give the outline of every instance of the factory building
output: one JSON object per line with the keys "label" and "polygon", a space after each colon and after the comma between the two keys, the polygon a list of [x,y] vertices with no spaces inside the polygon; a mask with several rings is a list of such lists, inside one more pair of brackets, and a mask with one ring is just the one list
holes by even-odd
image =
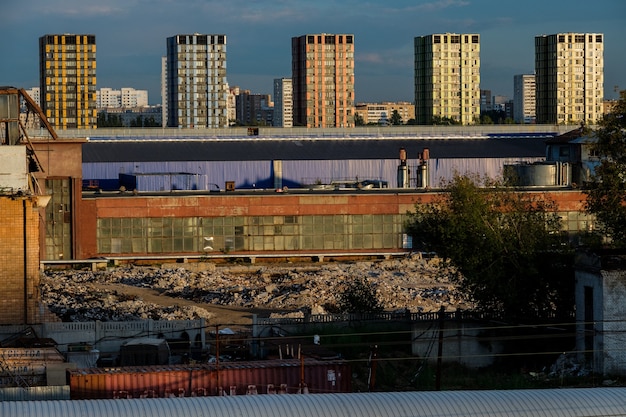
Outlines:
{"label": "factory building", "polygon": [[[246,129],[211,130],[209,134],[199,129],[141,130],[142,136],[125,136],[119,131],[100,130],[86,139],[79,131],[64,131],[64,139],[31,136],[33,152],[38,156],[42,170],[34,174],[51,201],[39,218],[39,258],[44,261],[62,261],[102,257],[111,258],[174,257],[192,258],[233,255],[308,254],[321,258],[327,254],[374,253],[396,253],[411,249],[410,241],[403,231],[407,214],[416,203],[432,201],[438,187],[456,173],[474,173],[491,176],[502,175],[505,165],[538,163],[545,160],[546,141],[563,133],[558,126],[522,126],[514,127],[463,128],[456,130],[437,127],[332,129],[315,131],[293,128],[276,135],[272,128],[261,128],[256,136],[248,136]],[[583,197],[579,191],[568,186],[568,182],[547,181],[541,185],[550,187],[569,231],[587,230],[592,222],[582,214]]]}
{"label": "factory building", "polygon": [[[48,248],[59,258],[72,256],[72,248],[76,246],[72,240],[76,227],[75,221],[80,218],[81,170],[81,146],[85,139],[59,139],[39,107],[24,90],[11,87],[1,87],[0,92],[0,125],[2,129],[2,139],[0,143],[0,250],[0,278],[4,286],[2,302],[0,306],[0,324],[22,324],[43,322],[46,312],[40,304],[39,285],[40,260],[49,257]],[[47,129],[46,137],[36,140],[23,129],[19,122],[19,104],[24,101],[29,112],[40,118]]]}

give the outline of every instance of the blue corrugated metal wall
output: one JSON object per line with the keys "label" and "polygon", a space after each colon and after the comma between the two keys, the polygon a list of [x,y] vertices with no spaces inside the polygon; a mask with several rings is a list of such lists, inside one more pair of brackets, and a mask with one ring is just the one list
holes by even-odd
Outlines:
{"label": "blue corrugated metal wall", "polygon": [[[83,180],[99,180],[103,184],[111,184],[118,179],[120,173],[126,174],[141,173],[186,173],[198,175],[197,190],[211,190],[217,187],[223,189],[226,181],[235,181],[235,187],[248,189],[257,188],[270,189],[274,188],[274,175],[272,161],[182,161],[172,162],[135,162],[83,163]],[[332,160],[282,161],[282,185],[296,189],[306,183],[311,184],[318,180],[325,184],[333,180],[360,179],[379,179],[387,182],[390,188],[397,188],[397,177],[398,159],[369,160]],[[494,178],[502,176],[503,165],[521,162],[536,162],[544,158],[442,158],[429,160],[429,187],[436,188],[443,181],[451,179],[455,173],[464,174],[473,173]],[[145,180],[147,189],[138,191],[171,190],[171,179],[166,175]],[[415,177],[415,168],[417,161],[410,160],[406,162],[412,168],[411,177]],[[119,186],[108,185],[113,189],[117,189]],[[417,184],[413,178],[410,185]]]}

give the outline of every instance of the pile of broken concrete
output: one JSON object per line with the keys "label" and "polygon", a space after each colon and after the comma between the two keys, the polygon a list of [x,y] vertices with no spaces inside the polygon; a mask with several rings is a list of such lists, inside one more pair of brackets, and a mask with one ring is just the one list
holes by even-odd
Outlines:
{"label": "pile of broken concrete", "polygon": [[[308,264],[263,264],[219,266],[207,263],[174,264],[154,266],[122,266],[101,271],[81,270],[46,270],[42,277],[42,301],[64,321],[123,321],[149,319],[159,320],[210,319],[212,314],[200,306],[204,304],[274,311],[281,314],[308,311],[314,314],[322,314],[336,306],[338,298],[346,284],[358,277],[367,279],[375,290],[379,301],[387,311],[436,312],[442,307],[449,311],[459,309],[472,309],[473,305],[455,288],[450,271],[443,268],[437,258],[424,258],[417,253],[403,258],[371,261],[314,263]],[[165,296],[194,301],[197,305],[163,305],[146,302],[139,296],[131,296],[111,289],[111,284],[154,289]]]}

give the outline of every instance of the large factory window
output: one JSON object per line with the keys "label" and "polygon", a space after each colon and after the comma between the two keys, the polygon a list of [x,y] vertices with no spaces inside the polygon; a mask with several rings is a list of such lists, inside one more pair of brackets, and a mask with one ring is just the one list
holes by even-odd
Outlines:
{"label": "large factory window", "polygon": [[400,247],[404,216],[400,215],[340,215],[223,217],[205,218],[102,218],[98,220],[98,251],[102,254],[121,254],[196,253],[204,251],[269,251],[391,249]]}

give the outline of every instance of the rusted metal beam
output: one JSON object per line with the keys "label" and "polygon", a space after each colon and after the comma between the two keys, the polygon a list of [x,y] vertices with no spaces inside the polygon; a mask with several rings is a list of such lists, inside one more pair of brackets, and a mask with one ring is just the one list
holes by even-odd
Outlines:
{"label": "rusted metal beam", "polygon": [[28,94],[22,87],[19,92],[26,102],[28,107],[39,116],[40,119],[54,140],[59,139],[54,129],[47,119],[47,118],[39,106]]}

